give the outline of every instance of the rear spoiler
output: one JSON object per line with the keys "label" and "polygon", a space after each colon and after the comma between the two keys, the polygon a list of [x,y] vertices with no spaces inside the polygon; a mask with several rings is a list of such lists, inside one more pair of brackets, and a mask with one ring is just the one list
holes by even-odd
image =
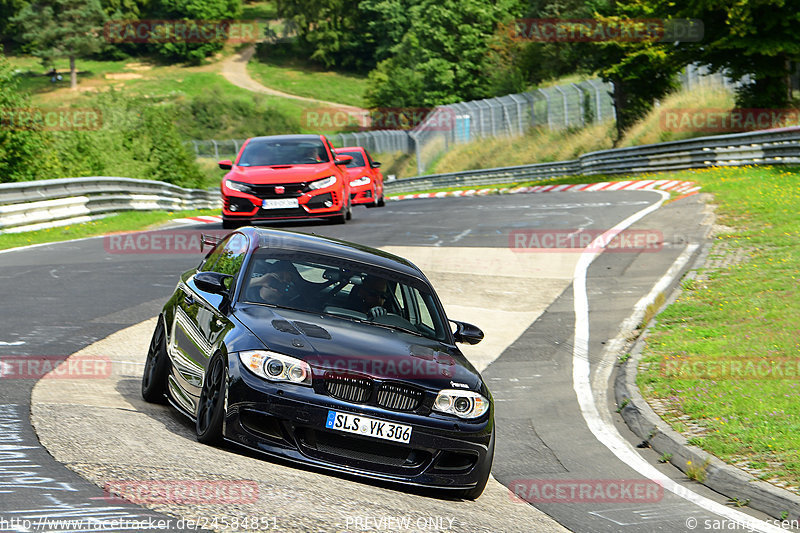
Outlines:
{"label": "rear spoiler", "polygon": [[204,234],[201,233],[201,252],[203,252],[206,245],[210,246],[213,248],[223,239],[214,235]]}

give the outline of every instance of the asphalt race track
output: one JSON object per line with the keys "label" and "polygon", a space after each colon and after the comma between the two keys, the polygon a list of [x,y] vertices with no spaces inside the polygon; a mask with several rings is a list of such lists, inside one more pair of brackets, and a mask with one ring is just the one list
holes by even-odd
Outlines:
{"label": "asphalt race track", "polygon": [[[449,317],[473,322],[487,332],[484,343],[463,349],[488,380],[496,403],[497,439],[493,478],[483,496],[474,502],[445,498],[432,491],[406,489],[330,474],[262,457],[233,447],[219,449],[198,445],[189,422],[171,409],[144,403],[139,397],[139,380],[153,321],[176,284],[179,273],[196,265],[202,255],[155,248],[146,238],[127,249],[111,238],[95,238],[0,253],[0,277],[4,287],[0,356],[0,531],[42,531],[42,520],[75,519],[84,521],[58,531],[121,530],[101,523],[121,519],[133,530],[157,529],[160,524],[174,530],[372,531],[672,531],[743,530],[743,512],[725,506],[725,499],[689,481],[673,467],[659,464],[653,450],[633,448],[637,442],[622,424],[606,389],[616,355],[606,349],[634,308],[676,261],[686,262],[701,243],[706,212],[697,194],[657,207],[664,195],[651,191],[610,192],[529,194],[392,202],[382,209],[355,209],[353,220],[342,227],[312,222],[279,227],[340,238],[392,251],[413,260],[428,274],[443,301]],[[139,505],[107,497],[104,486],[140,480],[245,480],[258,488],[254,500],[233,505],[154,502]],[[531,249],[530,245],[585,229],[599,235],[623,222],[641,246],[613,249],[599,255],[573,250]],[[110,372],[41,379],[41,370],[74,354],[110,361]],[[216,224],[174,232],[222,231]],[[768,524],[757,521],[756,530],[770,531]],[[507,487],[534,503],[515,499]],[[668,482],[652,483],[653,471]]]}

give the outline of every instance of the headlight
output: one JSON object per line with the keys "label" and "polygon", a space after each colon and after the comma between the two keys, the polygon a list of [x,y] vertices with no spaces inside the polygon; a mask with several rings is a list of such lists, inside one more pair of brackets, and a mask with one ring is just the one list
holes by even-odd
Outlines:
{"label": "headlight", "polygon": [[226,178],[225,183],[226,187],[241,192],[250,193],[251,187],[247,184],[238,182],[227,179]]}
{"label": "headlight", "polygon": [[439,392],[434,402],[433,409],[440,412],[451,414],[467,419],[478,418],[487,412],[489,408],[489,404],[488,400],[476,392],[450,389],[446,389]]}
{"label": "headlight", "polygon": [[239,352],[239,358],[246,367],[257,375],[270,381],[288,382],[310,386],[312,382],[311,370],[309,365],[304,361],[285,355],[268,351],[256,350]]}
{"label": "headlight", "polygon": [[336,176],[330,176],[325,178],[312,182],[308,185],[309,189],[314,190],[325,188],[330,186],[336,183]]}
{"label": "headlight", "polygon": [[350,182],[350,187],[355,187],[369,184],[371,180],[368,176],[364,176]]}

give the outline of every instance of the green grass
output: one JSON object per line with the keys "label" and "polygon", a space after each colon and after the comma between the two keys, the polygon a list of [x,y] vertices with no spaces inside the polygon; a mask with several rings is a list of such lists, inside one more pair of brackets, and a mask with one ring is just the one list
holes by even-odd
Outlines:
{"label": "green grass", "polygon": [[[718,235],[712,255],[721,253],[721,247],[746,252],[746,260],[707,273],[708,279],[685,283],[680,298],[661,313],[648,339],[642,362],[655,364],[638,374],[638,383],[646,397],[668,399],[672,419],[683,414],[707,431],[693,442],[724,460],[758,465],[764,478],[781,480],[797,487],[800,483],[800,378],[796,375],[800,360],[800,255],[800,168],[742,167],[677,173],[664,178],[693,180],[715,195],[720,223],[731,228],[729,233]],[[708,363],[731,365],[749,360],[766,361],[786,360],[795,370],[794,378],[782,379],[743,371],[724,376],[705,376],[691,370],[695,368],[708,368]],[[661,370],[666,363],[687,370],[679,375]],[[677,366],[686,363],[706,366]]]}
{"label": "green grass", "polygon": [[242,20],[267,20],[277,18],[277,7],[273,2],[267,1],[251,1],[244,3],[241,17],[238,17]]}
{"label": "green grass", "polygon": [[136,211],[118,213],[95,221],[55,228],[19,233],[8,233],[0,234],[0,249],[6,249],[37,244],[56,242],[95,236],[124,231],[131,231],[147,229],[164,223],[172,219],[203,215],[219,215],[219,210],[191,210],[177,212],[155,211],[142,212]]}
{"label": "green grass", "polygon": [[248,64],[248,71],[251,77],[266,86],[290,94],[360,107],[365,107],[364,95],[367,84],[367,76],[325,70],[295,59],[281,58],[273,59],[255,56]]}

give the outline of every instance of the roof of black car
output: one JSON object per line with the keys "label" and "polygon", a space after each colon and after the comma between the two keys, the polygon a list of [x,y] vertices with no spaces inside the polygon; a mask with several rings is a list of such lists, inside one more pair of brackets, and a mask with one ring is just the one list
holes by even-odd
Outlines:
{"label": "roof of black car", "polygon": [[259,247],[274,241],[278,248],[310,252],[343,258],[403,273],[417,278],[426,279],[424,275],[414,264],[403,258],[387,252],[359,244],[321,236],[278,230],[252,227],[240,229],[245,233],[251,233],[258,237]]}

